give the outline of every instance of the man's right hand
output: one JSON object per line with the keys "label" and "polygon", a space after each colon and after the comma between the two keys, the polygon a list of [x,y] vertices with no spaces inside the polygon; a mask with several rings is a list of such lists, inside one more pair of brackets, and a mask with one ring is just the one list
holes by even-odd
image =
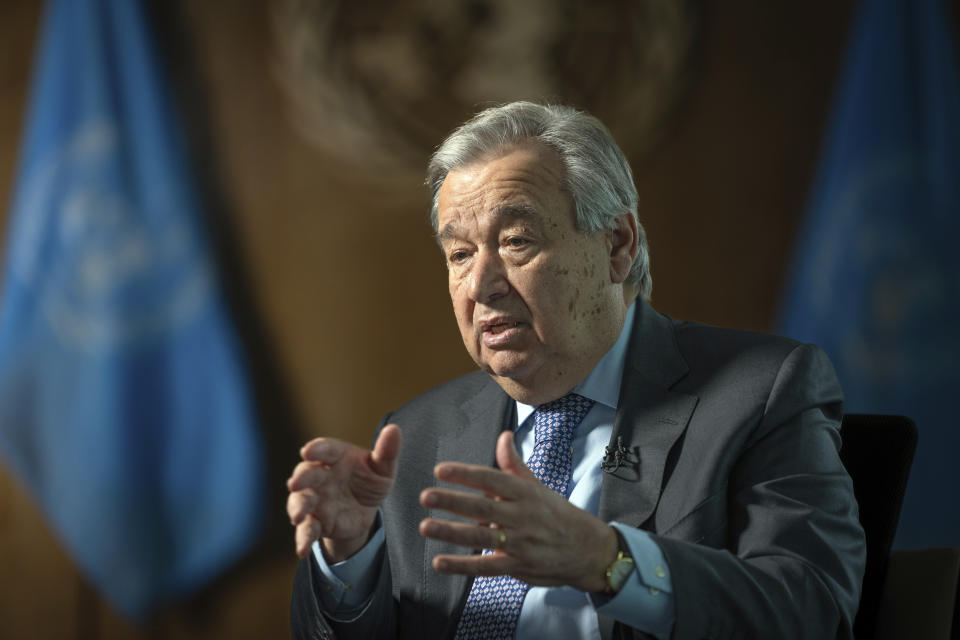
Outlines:
{"label": "man's right hand", "polygon": [[290,494],[288,498],[287,509],[291,522],[296,528],[295,537],[296,551],[299,557],[306,557],[314,540],[321,540],[327,560],[332,563],[340,562],[357,552],[366,544],[379,506],[392,488],[401,441],[401,430],[396,424],[389,424],[382,429],[372,451],[335,439],[321,438],[310,441],[300,451],[303,461],[296,466],[287,484]]}

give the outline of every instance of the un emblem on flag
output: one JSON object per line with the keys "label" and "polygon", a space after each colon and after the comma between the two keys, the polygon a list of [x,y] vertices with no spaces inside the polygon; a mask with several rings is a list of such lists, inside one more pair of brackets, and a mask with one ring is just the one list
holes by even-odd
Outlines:
{"label": "un emblem on flag", "polygon": [[939,193],[918,153],[905,149],[879,157],[846,177],[846,188],[839,191],[821,221],[806,275],[809,322],[814,330],[798,337],[820,343],[831,355],[852,406],[870,407],[878,411],[901,412],[894,400],[917,389],[948,391],[960,343],[953,328],[959,310],[956,292],[960,283],[950,244],[954,235],[949,231],[955,202],[932,195]]}
{"label": "un emblem on flag", "polygon": [[171,180],[162,159],[131,152],[117,127],[103,120],[80,125],[63,146],[53,149],[27,180],[25,193],[15,214],[21,222],[12,262],[15,281],[34,297],[45,321],[66,347],[98,350],[131,347],[176,330],[197,316],[211,297],[211,267],[199,249],[192,200],[183,180]]}

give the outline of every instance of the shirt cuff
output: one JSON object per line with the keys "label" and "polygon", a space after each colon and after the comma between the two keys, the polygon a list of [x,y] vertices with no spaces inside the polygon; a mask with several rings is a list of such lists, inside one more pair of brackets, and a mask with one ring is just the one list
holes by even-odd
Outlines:
{"label": "shirt cuff", "polygon": [[659,547],[647,532],[612,521],[611,526],[615,527],[624,538],[636,567],[618,593],[610,598],[592,596],[597,612],[634,628],[640,629],[662,640],[670,638],[675,619],[675,606],[669,568]]}
{"label": "shirt cuff", "polygon": [[362,549],[349,558],[341,562],[329,565],[324,557],[319,541],[315,541],[312,546],[313,555],[322,576],[320,583],[318,596],[326,613],[336,620],[347,623],[361,614],[374,592],[384,551],[384,535],[378,514],[375,532]]}

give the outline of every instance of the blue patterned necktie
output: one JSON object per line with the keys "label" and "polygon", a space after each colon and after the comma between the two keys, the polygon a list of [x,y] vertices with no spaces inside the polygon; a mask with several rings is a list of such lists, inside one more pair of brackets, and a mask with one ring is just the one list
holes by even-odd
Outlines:
{"label": "blue patterned necktie", "polygon": [[[574,431],[595,402],[573,393],[540,406],[535,410],[535,448],[526,464],[540,481],[561,495],[566,496],[572,473],[572,444]],[[460,619],[455,640],[508,640],[513,639],[524,598],[529,585],[511,576],[479,576],[475,579]],[[485,555],[493,550],[484,550]]]}

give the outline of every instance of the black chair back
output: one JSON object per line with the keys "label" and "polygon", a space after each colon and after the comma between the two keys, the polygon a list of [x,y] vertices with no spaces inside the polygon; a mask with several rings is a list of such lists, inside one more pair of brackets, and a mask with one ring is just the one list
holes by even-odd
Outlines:
{"label": "black chair back", "polygon": [[871,640],[875,635],[879,609],[890,552],[896,531],[905,490],[918,439],[916,424],[905,416],[848,414],[843,417],[841,428],[842,444],[840,457],[852,480],[859,507],[859,518],[865,532],[867,552],[867,559],[860,606],[854,625],[854,636],[859,640]]}

